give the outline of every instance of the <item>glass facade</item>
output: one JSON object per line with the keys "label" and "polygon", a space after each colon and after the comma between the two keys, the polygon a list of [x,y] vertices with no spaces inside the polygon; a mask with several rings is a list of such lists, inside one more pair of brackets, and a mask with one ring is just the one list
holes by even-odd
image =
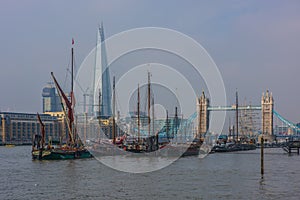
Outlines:
{"label": "glass facade", "polygon": [[57,112],[62,111],[60,98],[59,97],[56,92],[56,90],[54,86],[50,84],[49,84],[45,86],[42,91],[43,103],[43,112]]}

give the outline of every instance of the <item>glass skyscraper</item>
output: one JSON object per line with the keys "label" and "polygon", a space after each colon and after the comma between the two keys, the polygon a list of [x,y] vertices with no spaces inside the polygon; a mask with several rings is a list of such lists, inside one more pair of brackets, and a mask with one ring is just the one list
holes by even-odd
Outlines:
{"label": "glass skyscraper", "polygon": [[[112,108],[111,103],[112,95],[110,77],[110,72],[108,66],[107,60],[107,56],[105,42],[104,28],[102,22],[101,25],[98,30],[97,42],[96,51],[95,56],[96,54],[96,60],[94,72],[94,80],[93,87],[94,95],[100,93],[96,90],[100,89],[101,93],[101,104],[99,107],[98,102],[94,102],[94,105],[98,105],[94,107],[93,111],[97,113],[98,112],[100,111],[100,114],[101,118],[108,118],[112,116]],[[97,87],[95,82],[99,79],[97,78],[101,78],[100,84],[98,85],[99,89]],[[96,100],[95,96],[93,99]]]}
{"label": "glass skyscraper", "polygon": [[57,95],[55,87],[50,83],[49,83],[43,88],[42,92],[43,102],[43,113],[48,112],[58,112],[62,111],[61,102],[59,96]]}

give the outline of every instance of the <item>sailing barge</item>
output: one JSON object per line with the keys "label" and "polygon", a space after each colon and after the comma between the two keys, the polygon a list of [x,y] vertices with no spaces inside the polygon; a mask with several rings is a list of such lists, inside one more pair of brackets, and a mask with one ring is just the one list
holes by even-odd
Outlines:
{"label": "sailing barge", "polygon": [[[91,141],[90,151],[96,156],[103,156],[122,155],[126,155],[126,152],[137,153],[147,153],[147,155],[151,155],[149,153],[155,152],[155,156],[184,156],[199,155],[199,151],[203,141],[199,139],[195,138],[192,142],[176,143],[172,142],[174,135],[167,138],[167,139],[162,136],[164,131],[163,129],[155,131],[154,124],[154,116],[153,116],[151,121],[150,114],[154,115],[154,111],[153,109],[151,114],[150,107],[155,108],[153,106],[154,102],[153,97],[151,101],[151,87],[150,74],[148,71],[148,83],[147,102],[148,112],[146,116],[141,117],[140,114],[140,89],[138,85],[137,92],[137,110],[134,116],[132,116],[133,122],[133,128],[127,131],[122,133],[123,136],[118,137],[116,131],[117,129],[115,121],[115,77],[113,80],[113,112],[111,120],[111,128],[107,129],[112,131],[112,133],[110,139],[100,139],[96,141]],[[177,112],[177,106],[175,112],[175,124],[173,128],[177,135],[177,130],[179,127]],[[168,136],[168,131],[169,123],[168,114],[167,112],[166,128],[165,132]],[[140,127],[142,123],[147,126],[144,128]],[[108,132],[106,136],[110,135]]]}
{"label": "sailing barge", "polygon": [[[74,53],[73,46],[71,50],[72,55],[71,84],[70,101],[67,96],[63,91],[57,81],[52,71],[51,75],[53,79],[62,103],[62,107],[65,115],[68,127],[68,143],[63,145],[59,144],[55,145],[54,143],[49,142],[47,146],[45,146],[45,126],[41,119],[39,114],[37,113],[38,120],[41,126],[41,135],[35,135],[32,147],[32,159],[47,160],[74,159],[83,158],[91,158],[92,154],[86,149],[80,139],[79,139],[74,121],[74,111],[75,103],[73,89]],[[72,40],[72,45],[74,44],[74,40]]]}

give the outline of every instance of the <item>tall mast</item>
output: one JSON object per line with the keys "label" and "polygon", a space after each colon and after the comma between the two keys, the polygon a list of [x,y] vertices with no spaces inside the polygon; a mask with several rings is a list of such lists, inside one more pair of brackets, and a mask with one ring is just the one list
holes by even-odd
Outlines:
{"label": "tall mast", "polygon": [[177,107],[175,107],[175,128],[176,142],[177,140],[177,135],[178,129],[177,131],[178,121],[178,114]]}
{"label": "tall mast", "polygon": [[101,99],[101,90],[99,87],[98,100],[98,106],[99,110],[98,111],[98,116],[100,120],[101,118],[101,102],[102,104]]}
{"label": "tall mast", "polygon": [[229,137],[231,137],[231,118],[229,116],[229,130],[228,128],[229,133]]}
{"label": "tall mast", "polygon": [[116,136],[115,121],[115,77],[113,77],[113,113],[112,120],[113,124],[112,129],[113,143],[114,145],[116,140]]}
{"label": "tall mast", "polygon": [[239,132],[238,125],[238,93],[236,90],[236,141],[238,141],[238,130]]}
{"label": "tall mast", "polygon": [[137,108],[138,122],[137,120],[138,126],[138,142],[140,145],[140,98],[139,83],[138,85],[138,97]]}
{"label": "tall mast", "polygon": [[[71,54],[72,55],[71,58],[71,93],[73,93],[73,82],[74,68],[74,51],[73,47],[74,43],[74,39],[72,39],[72,43]],[[71,99],[71,103],[74,103],[72,101],[72,97]]]}
{"label": "tall mast", "polygon": [[98,98],[99,110],[98,114],[99,128],[99,135],[98,139],[100,139],[101,135],[101,130],[102,132],[101,127],[101,89],[99,89],[99,93],[98,96],[99,94]]}
{"label": "tall mast", "polygon": [[169,139],[169,123],[168,114],[168,110],[166,110],[166,131],[167,139]]}
{"label": "tall mast", "polygon": [[154,110],[154,94],[152,97],[152,126],[153,134],[155,130],[154,125],[155,120],[153,119],[155,119]]}
{"label": "tall mast", "polygon": [[150,99],[151,86],[150,83],[150,72],[148,72],[148,137],[150,137],[150,126],[151,128],[150,123],[151,123],[150,120],[151,122],[150,116],[151,112],[150,114],[150,102],[151,104]]}
{"label": "tall mast", "polygon": [[[199,102],[199,109],[198,113],[199,111],[198,117],[199,115],[198,124],[198,136],[201,140],[201,128],[202,114],[201,115],[202,111],[202,106],[204,105],[200,102],[202,98],[200,96],[199,100],[197,97],[197,101]],[[203,96],[204,95],[204,91],[202,91]]]}
{"label": "tall mast", "polygon": [[[70,113],[70,116],[71,114],[73,118],[74,117],[73,114],[73,110],[74,106],[73,97],[74,96],[73,91],[74,84],[73,80],[74,74],[74,50],[73,46],[74,44],[74,40],[72,37],[72,41],[71,56],[71,93],[70,91],[71,105],[72,109]],[[73,123],[70,124],[71,128],[71,133],[75,141],[76,134],[75,136],[74,130]]]}
{"label": "tall mast", "polygon": [[41,141],[42,143],[41,146],[42,144],[42,149],[44,149],[45,139],[45,126],[40,117],[39,113],[37,113],[37,115],[39,122],[41,126],[42,137]]}

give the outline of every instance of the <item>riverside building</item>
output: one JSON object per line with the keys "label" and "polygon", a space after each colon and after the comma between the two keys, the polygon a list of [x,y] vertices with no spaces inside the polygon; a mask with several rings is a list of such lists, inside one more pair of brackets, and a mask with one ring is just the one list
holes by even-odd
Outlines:
{"label": "riverside building", "polygon": [[[38,121],[36,114],[25,113],[9,112],[0,112],[0,144],[31,144],[34,134],[41,134],[41,127]],[[45,126],[45,137],[46,143],[50,139],[59,139],[60,137],[59,132],[60,134],[61,125],[57,117],[46,114],[41,114],[41,118]]]}

